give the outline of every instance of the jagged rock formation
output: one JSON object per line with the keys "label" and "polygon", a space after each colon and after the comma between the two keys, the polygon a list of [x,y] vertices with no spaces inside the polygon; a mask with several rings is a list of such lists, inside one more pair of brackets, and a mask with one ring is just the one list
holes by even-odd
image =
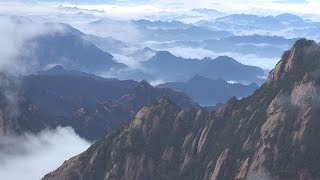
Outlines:
{"label": "jagged rock formation", "polygon": [[72,115],[67,122],[72,122],[72,127],[82,136],[91,139],[98,139],[108,134],[109,132],[118,127],[123,123],[128,121],[135,116],[136,113],[144,106],[160,99],[163,97],[168,97],[174,101],[177,105],[183,109],[200,109],[202,108],[189,97],[183,93],[169,89],[163,88],[156,88],[152,86],[146,81],[142,81],[136,88],[127,94],[119,98],[112,101],[98,104],[94,106],[85,107],[81,108]]}
{"label": "jagged rock formation", "polygon": [[234,98],[230,99],[224,106],[213,112],[189,110],[182,110],[168,99],[162,99],[152,105],[142,108],[130,123],[111,133],[104,139],[96,143],[83,153],[67,161],[55,171],[45,176],[44,180],[80,179],[93,180],[105,179],[136,180],[163,179],[201,179],[205,180],[228,179],[266,178],[281,179],[320,179],[320,147],[318,141],[320,134],[318,130],[320,126],[319,78],[320,62],[320,46],[314,42],[303,39],[296,42],[292,49],[284,53],[283,57],[276,67],[270,74],[267,82],[251,96],[239,101]]}

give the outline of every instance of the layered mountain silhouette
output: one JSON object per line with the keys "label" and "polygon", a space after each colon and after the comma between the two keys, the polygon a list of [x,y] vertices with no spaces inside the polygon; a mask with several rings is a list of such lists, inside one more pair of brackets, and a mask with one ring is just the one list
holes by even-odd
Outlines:
{"label": "layered mountain silhouette", "polygon": [[47,71],[42,71],[36,74],[24,77],[20,79],[3,75],[1,77],[1,94],[0,99],[2,103],[0,108],[3,113],[0,125],[0,135],[6,135],[12,133],[19,133],[29,132],[36,133],[47,128],[54,128],[58,126],[72,126],[81,137],[94,141],[101,138],[115,128],[119,127],[122,123],[131,119],[136,113],[140,109],[144,106],[163,97],[169,97],[185,109],[194,108],[198,109],[202,108],[189,97],[183,93],[169,89],[153,87],[145,81],[139,82],[128,80],[121,81],[116,79],[108,79],[93,75],[76,71],[63,69],[61,66],[57,66]]}
{"label": "layered mountain silhouette", "polygon": [[143,26],[139,26],[137,27],[141,34],[143,34],[145,40],[165,41],[180,40],[198,40],[213,39],[217,39],[227,37],[235,35],[234,34],[226,30],[220,30],[204,27],[196,26],[192,26],[184,28],[176,28],[172,29],[172,28],[167,29],[159,28],[150,28]]}
{"label": "layered mountain silhouette", "polygon": [[130,47],[126,44],[126,43],[119,40],[117,40],[111,37],[100,37],[92,35],[82,35],[83,38],[91,42],[95,45],[100,49],[106,52],[113,53],[119,53],[122,49]]}
{"label": "layered mountain silhouette", "polygon": [[234,14],[218,18],[212,21],[207,22],[203,22],[199,23],[203,26],[207,26],[219,29],[228,29],[232,32],[238,32],[240,31],[246,34],[254,34],[259,31],[260,33],[277,35],[284,34],[291,37],[315,37],[320,35],[316,31],[320,24],[318,22],[314,22],[306,19],[306,20],[298,16],[293,14],[286,13],[275,16],[260,16],[249,14]]}
{"label": "layered mountain silhouette", "polygon": [[145,81],[142,81],[136,88],[127,94],[118,99],[108,102],[104,103],[100,103],[95,106],[91,106],[83,108],[81,108],[68,119],[73,122],[71,126],[82,136],[91,139],[95,140],[100,138],[107,134],[125,122],[133,118],[138,111],[147,104],[154,102],[164,97],[168,97],[178,104],[177,105],[183,109],[203,109],[189,97],[183,93],[169,89],[163,88],[155,88]]}
{"label": "layered mountain silhouette", "polygon": [[186,82],[170,82],[158,85],[157,87],[164,87],[173,89],[178,90],[184,92],[197,102],[202,105],[210,106],[215,105],[219,103],[223,103],[232,97],[235,96],[240,99],[252,94],[258,87],[258,85],[254,83],[247,85],[238,84],[238,83],[231,84],[221,78],[214,80],[197,75],[192,78]]}
{"label": "layered mountain silhouette", "polygon": [[281,59],[269,76],[267,82],[252,95],[241,100],[231,99],[222,107],[215,111],[209,112],[201,110],[182,110],[168,98],[163,98],[156,102],[141,109],[132,120],[132,121],[121,128],[112,132],[102,140],[96,143],[83,153],[67,161],[58,169],[44,177],[45,180],[62,179],[108,179],[139,180],[162,179],[211,179],[262,179],[266,178],[283,179],[319,179],[320,147],[317,142],[320,135],[319,128],[320,105],[319,100],[319,91],[320,47],[316,42],[303,39],[296,42],[292,48],[284,53]]}
{"label": "layered mountain silhouette", "polygon": [[160,44],[164,47],[173,48],[178,47],[182,47],[200,48],[218,53],[236,53],[242,55],[254,55],[261,58],[277,58],[281,56],[282,52],[291,47],[298,39],[296,38],[286,38],[278,36],[262,35],[257,35],[255,34],[253,35],[232,36],[218,39],[208,39],[200,41],[179,41],[167,42]]}
{"label": "layered mountain silhouette", "polygon": [[33,49],[30,49],[31,54],[23,54],[20,58],[24,61],[35,62],[34,71],[40,70],[46,68],[51,67],[55,65],[62,65],[68,69],[77,69],[83,71],[95,73],[103,72],[118,69],[125,68],[126,65],[118,63],[114,60],[112,55],[108,53],[101,50],[85,38],[83,37],[83,33],[75,29],[70,26],[62,24],[48,23],[47,22],[47,26],[61,26],[65,29],[63,31],[50,34],[39,35],[26,42],[25,46]]}
{"label": "layered mountain silhouette", "polygon": [[135,88],[139,86],[139,83],[131,80],[123,81],[115,79],[107,79],[97,76],[77,71],[66,70],[61,66],[57,66],[47,71],[43,71],[36,74],[25,77],[21,82],[22,92],[26,98],[27,98],[34,104],[38,106],[46,113],[58,116],[70,114],[82,107],[92,106],[98,103],[106,102],[119,98],[133,90]]}
{"label": "layered mountain silhouette", "polygon": [[186,81],[193,77],[193,76],[198,75],[209,78],[214,79],[222,78],[228,81],[247,82],[253,82],[262,83],[265,72],[263,69],[253,66],[244,65],[229,57],[225,56],[221,56],[217,58],[213,59],[209,58],[205,58],[201,60],[193,59],[186,59],[179,57],[174,56],[174,55],[167,51],[160,51],[149,60],[142,63],[143,67],[145,67],[147,71],[154,75],[156,77],[165,81]]}
{"label": "layered mountain silhouette", "polygon": [[183,28],[187,28],[193,25],[183,23],[179,21],[159,21],[161,20],[156,21],[152,21],[144,19],[139,19],[141,20],[136,20],[132,22],[137,26],[150,28],[154,28],[171,29]]}

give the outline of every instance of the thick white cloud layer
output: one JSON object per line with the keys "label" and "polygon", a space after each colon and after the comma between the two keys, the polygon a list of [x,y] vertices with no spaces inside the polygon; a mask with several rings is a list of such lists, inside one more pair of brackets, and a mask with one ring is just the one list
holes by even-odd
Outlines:
{"label": "thick white cloud layer", "polygon": [[56,169],[66,160],[86,150],[90,145],[90,143],[82,139],[75,133],[73,129],[68,127],[64,128],[59,127],[55,130],[46,130],[37,135],[26,134],[22,136],[8,136],[0,138],[0,179],[13,180],[17,179],[32,180],[41,179],[46,174]]}
{"label": "thick white cloud layer", "polygon": [[[44,24],[34,22],[27,18],[18,16],[10,16],[4,15],[0,17],[0,40],[1,38],[0,45],[0,71],[10,72],[15,74],[24,73],[28,72],[29,68],[33,68],[31,67],[38,62],[33,61],[31,62],[24,62],[20,61],[19,56],[22,55],[30,55],[33,48],[31,47],[26,47],[25,44],[28,40],[40,35],[54,33],[58,32],[63,31],[63,27],[58,25],[53,27],[53,26],[48,27]],[[36,47],[36,44],[31,45]]]}
{"label": "thick white cloud layer", "polygon": [[[253,1],[251,0],[230,0],[226,1],[216,0],[178,0],[174,1],[170,0],[152,0],[145,3],[145,5],[135,4],[134,1],[125,1],[126,3],[117,4],[113,4],[95,5],[88,3],[89,5],[82,4],[76,6],[85,9],[96,10],[103,10],[107,13],[111,15],[122,16],[127,16],[136,17],[149,15],[153,13],[158,13],[160,14],[165,12],[167,13],[171,12],[184,11],[195,8],[213,8],[223,12],[230,13],[248,13],[269,15],[270,14],[277,14],[285,12],[289,12],[303,14],[309,14],[320,15],[320,1],[316,0],[258,0]],[[70,4],[68,5],[74,6]]]}

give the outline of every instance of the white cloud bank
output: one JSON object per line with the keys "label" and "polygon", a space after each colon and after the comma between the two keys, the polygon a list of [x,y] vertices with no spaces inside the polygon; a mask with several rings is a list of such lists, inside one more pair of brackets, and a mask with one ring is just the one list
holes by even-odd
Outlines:
{"label": "white cloud bank", "polygon": [[148,15],[155,14],[186,12],[186,10],[197,8],[212,8],[227,13],[242,13],[259,14],[266,15],[284,13],[284,12],[289,13],[287,12],[302,14],[309,14],[320,15],[320,1],[318,0],[248,0],[230,0],[226,1],[216,0],[174,0],[176,1],[168,0],[151,0],[145,2],[143,6],[141,3],[135,3],[135,1],[122,1],[122,4],[116,3],[93,4],[89,2],[89,1],[79,5],[69,4],[65,4],[68,6],[75,6],[84,9],[105,11],[105,13],[112,16],[123,17],[128,17],[135,18]]}
{"label": "white cloud bank", "polygon": [[46,130],[37,135],[26,134],[22,136],[8,136],[0,138],[0,179],[14,180],[17,179],[32,180],[41,179],[43,176],[59,167],[64,161],[86,150],[90,145],[90,143],[82,139],[75,133],[73,129],[68,127],[64,128],[59,127],[55,130]]}
{"label": "white cloud bank", "polygon": [[70,7],[70,11],[78,10],[89,11],[94,14],[116,18],[135,19],[153,15],[176,14],[188,13],[188,10],[195,8],[212,8],[227,13],[245,13],[265,15],[285,13],[311,14],[320,16],[320,0],[241,0],[230,0],[226,1],[216,0],[151,0],[140,1],[128,0],[99,1],[99,3],[90,1],[76,1],[61,1],[39,0],[38,3],[22,3],[16,0],[0,0],[0,13],[7,13],[11,14],[12,12],[33,15],[41,15],[50,14],[61,13],[61,5],[65,7]]}
{"label": "white cloud bank", "polygon": [[59,25],[55,26],[48,26],[42,23],[38,23],[34,22],[27,18],[19,16],[0,15],[0,48],[0,71],[5,72],[13,73],[15,74],[19,73],[23,74],[28,72],[37,62],[33,61],[26,62],[21,60],[18,56],[27,56],[32,54],[32,46],[36,46],[36,44],[30,44],[26,47],[25,43],[35,37],[41,35],[59,32],[64,31],[63,27]]}

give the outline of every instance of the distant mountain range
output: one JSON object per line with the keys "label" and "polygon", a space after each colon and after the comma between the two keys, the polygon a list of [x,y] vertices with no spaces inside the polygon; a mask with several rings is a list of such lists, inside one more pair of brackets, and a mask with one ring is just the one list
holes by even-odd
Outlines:
{"label": "distant mountain range", "polygon": [[136,20],[132,21],[136,26],[141,27],[152,28],[171,29],[184,28],[188,28],[192,26],[193,25],[182,23],[184,22],[176,21],[159,21],[161,20],[156,21],[152,21],[144,19],[139,19],[141,20]]}
{"label": "distant mountain range", "polygon": [[37,36],[26,42],[25,46],[33,49],[30,49],[31,54],[23,54],[20,58],[24,61],[37,61],[34,67],[34,71],[56,65],[62,65],[69,69],[77,69],[83,71],[96,73],[116,69],[126,68],[126,65],[118,63],[114,60],[112,55],[108,53],[101,50],[89,41],[82,37],[82,33],[78,31],[70,26],[62,24],[48,23],[47,22],[47,26],[61,26],[65,29],[61,32],[57,32],[53,34],[49,34],[41,35]]}
{"label": "distant mountain range", "polygon": [[305,20],[298,16],[293,14],[286,13],[275,16],[260,16],[248,14],[234,14],[218,18],[212,21],[208,22],[202,22],[198,24],[209,27],[216,28],[223,30],[227,29],[234,33],[239,34],[269,34],[295,38],[304,37],[308,37],[312,38],[319,37],[320,33],[316,31],[319,28],[320,24],[319,22],[313,22],[309,20]]}
{"label": "distant mountain range", "polygon": [[193,59],[186,59],[179,57],[174,56],[174,55],[167,51],[160,51],[148,61],[142,62],[142,66],[149,72],[159,79],[166,81],[186,81],[193,77],[193,76],[198,75],[209,78],[213,79],[222,78],[228,81],[234,81],[244,83],[249,83],[253,82],[262,83],[264,80],[261,78],[265,75],[265,71],[262,69],[257,67],[244,65],[229,57],[223,56],[219,57],[215,59],[207,58],[201,60]]}
{"label": "distant mountain range", "polygon": [[140,27],[138,27],[139,31],[143,34],[143,39],[144,39],[148,41],[154,40],[152,41],[163,41],[185,40],[187,41],[191,40],[196,40],[215,39],[223,38],[235,35],[225,30],[218,30],[210,28],[194,26],[192,26],[184,28],[166,29],[158,28],[149,28],[144,26]]}
{"label": "distant mountain range", "polygon": [[210,17],[215,17],[224,16],[225,14],[221,12],[214,9],[202,8],[198,8],[196,9],[192,9],[191,12],[194,13],[198,13],[198,14]]}
{"label": "distant mountain range", "polygon": [[[177,57],[166,51],[158,51],[148,48],[136,50],[123,55],[118,53],[123,52],[133,47],[128,44],[113,38],[103,38],[96,36],[86,34],[66,24],[56,23],[45,23],[44,26],[53,29],[59,27],[60,31],[49,33],[40,34],[26,41],[24,45],[27,53],[22,52],[18,59],[24,64],[32,64],[31,68],[31,72],[48,69],[57,65],[61,65],[67,69],[74,69],[85,72],[99,74],[104,74],[110,77],[125,79],[145,80],[154,81],[185,81],[198,74],[202,76],[214,79],[222,78],[228,81],[232,80],[242,83],[250,83],[254,82],[261,84],[265,75],[265,71],[257,67],[243,65],[231,58],[225,56],[214,59],[206,58],[202,60],[192,59],[185,59]],[[269,42],[273,38],[286,44],[287,40],[274,37],[229,37],[230,34],[221,41],[211,43],[221,45],[223,41],[228,42],[223,47],[231,47],[232,43],[238,42],[238,44],[251,44],[248,42]],[[191,33],[190,35],[174,32],[173,34],[182,37],[198,39],[203,39],[192,34],[195,29],[197,36],[201,36],[205,39],[211,37],[207,33],[220,37],[219,33],[212,33],[212,30],[199,27],[192,26],[186,29],[158,29],[159,31],[176,30]],[[127,65],[117,62],[115,58],[109,53],[100,49],[96,45],[104,49],[115,53],[119,59],[127,56],[138,65],[137,69],[128,69]],[[33,23],[28,18],[18,17],[9,17],[17,24]],[[259,51],[253,48],[249,45],[243,47],[241,51],[245,51],[251,49],[257,52]],[[106,23],[107,19],[101,19],[91,23],[94,24]],[[170,32],[166,38],[173,39]],[[204,45],[209,44],[209,40],[203,43]],[[152,34],[157,36],[161,34],[156,33]]]}
{"label": "distant mountain range", "polygon": [[155,47],[166,49],[181,47],[184,48],[201,48],[205,50],[209,50],[218,53],[227,53],[225,54],[234,53],[239,54],[239,56],[250,55],[254,55],[261,58],[277,58],[281,56],[282,52],[294,44],[297,39],[287,39],[279,36],[257,35],[247,35],[243,36],[232,36],[224,38],[216,39],[209,39],[201,41],[177,41],[165,42],[161,44],[157,44]]}
{"label": "distant mountain range", "polygon": [[[16,133],[21,134],[25,132],[31,132],[35,133],[48,128],[54,128],[58,126],[72,126],[81,137],[91,140],[96,140],[101,138],[115,128],[119,127],[122,123],[132,118],[135,113],[143,106],[164,97],[169,97],[186,110],[190,108],[200,109],[201,107],[185,94],[171,89],[153,87],[145,81],[139,83],[131,80],[123,81],[115,79],[107,79],[90,74],[74,71],[68,71],[59,66],[47,71],[43,71],[36,74],[24,77],[20,79],[12,78],[2,75],[1,78],[2,84],[0,88],[0,109],[6,113],[2,118],[0,122],[0,136],[12,133]],[[19,87],[14,81],[19,81]]]}
{"label": "distant mountain range", "polygon": [[138,87],[139,83],[131,80],[125,81],[120,81],[116,79],[107,79],[97,76],[77,71],[68,71],[59,66],[57,66],[49,70],[37,73],[38,74],[24,77],[22,81],[22,90],[23,94],[28,100],[41,109],[41,111],[54,116],[62,116],[69,115],[82,107],[93,106],[97,104],[113,100],[119,98],[133,90],[134,88]]}
{"label": "distant mountain range", "polygon": [[105,37],[105,38],[92,35],[82,35],[83,38],[91,42],[95,45],[100,49],[106,52],[113,53],[119,53],[122,49],[129,48],[129,45],[124,42],[117,40],[111,37]]}
{"label": "distant mountain range", "polygon": [[[41,71],[35,74],[23,77],[19,81],[19,86],[15,85],[16,78],[11,79],[3,74],[2,78],[3,84],[1,89],[3,103],[0,107],[0,109],[5,109],[12,108],[6,99],[6,93],[9,89],[18,101],[14,108],[19,109],[16,115],[11,117],[7,116],[3,118],[3,122],[0,129],[3,135],[12,132],[20,133],[27,132],[38,132],[47,127],[52,128],[59,126],[72,126],[80,136],[92,140],[97,140],[133,117],[142,107],[155,101],[163,97],[169,97],[183,109],[203,109],[197,103],[185,94],[186,93],[198,100],[209,104],[223,102],[234,93],[239,96],[244,96],[253,91],[257,85],[242,86],[244,85],[231,85],[222,80],[212,80],[197,76],[184,85],[187,89],[183,92],[168,88],[179,89],[170,84],[162,85],[159,87],[153,87],[147,81],[138,82],[130,80],[122,81],[115,79],[108,79],[82,72],[73,70],[66,70],[60,65],[46,71]],[[212,96],[207,101],[202,97],[212,92]],[[203,90],[197,91],[190,86],[198,87]],[[224,92],[219,91],[223,88]]]}
{"label": "distant mountain range", "polygon": [[169,88],[181,91],[188,95],[197,102],[202,105],[207,106],[213,106],[219,103],[223,103],[230,99],[233,95],[239,99],[244,98],[252,94],[259,86],[254,83],[248,85],[244,85],[236,83],[235,84],[231,84],[221,78],[214,80],[197,75],[192,78],[186,82],[170,82],[158,85],[157,87]]}

